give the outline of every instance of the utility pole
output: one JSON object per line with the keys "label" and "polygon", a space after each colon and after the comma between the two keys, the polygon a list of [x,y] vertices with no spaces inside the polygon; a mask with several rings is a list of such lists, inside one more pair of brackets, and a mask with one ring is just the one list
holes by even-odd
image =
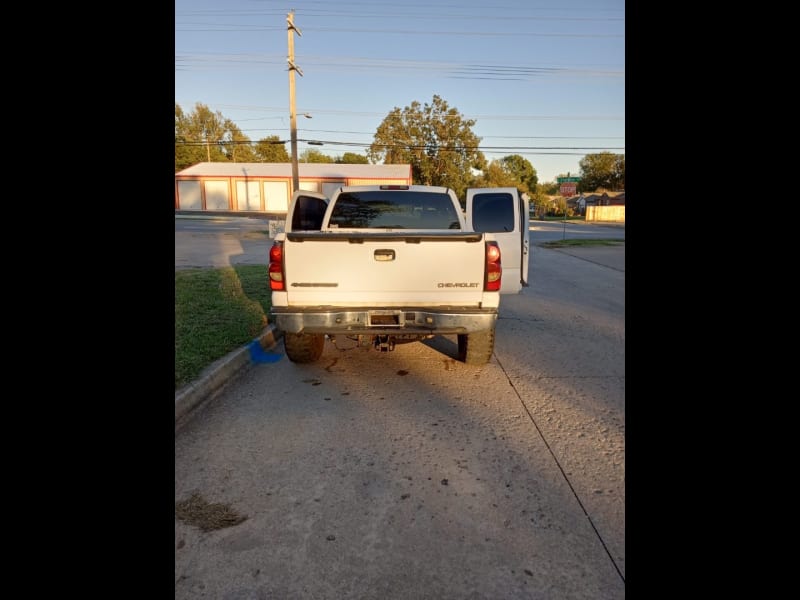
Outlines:
{"label": "utility pole", "polygon": [[295,70],[302,76],[302,70],[294,64],[294,32],[296,31],[298,36],[302,36],[300,30],[296,28],[293,22],[294,11],[288,13],[287,19],[288,43],[289,89],[290,111],[291,145],[292,170],[293,186],[292,194],[299,189],[299,168],[298,163],[297,140],[296,110],[295,99]]}

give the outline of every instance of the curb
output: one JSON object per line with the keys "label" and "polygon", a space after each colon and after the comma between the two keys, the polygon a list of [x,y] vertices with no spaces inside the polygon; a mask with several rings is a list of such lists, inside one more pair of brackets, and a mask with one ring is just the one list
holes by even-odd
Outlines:
{"label": "curb", "polygon": [[175,423],[176,427],[201,405],[214,397],[236,376],[240,375],[255,362],[253,349],[256,342],[262,350],[273,348],[282,336],[282,332],[276,329],[271,323],[264,331],[249,344],[232,352],[216,361],[204,369],[196,380],[183,387],[175,393]]}

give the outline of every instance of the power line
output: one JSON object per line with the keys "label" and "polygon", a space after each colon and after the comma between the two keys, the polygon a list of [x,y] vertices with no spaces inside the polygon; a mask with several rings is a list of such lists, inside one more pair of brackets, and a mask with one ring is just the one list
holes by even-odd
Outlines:
{"label": "power line", "polygon": [[[441,31],[410,29],[378,29],[372,28],[366,29],[322,27],[304,27],[304,31],[330,33],[348,33],[393,35],[449,36],[492,37],[534,37],[557,38],[561,37],[570,38],[624,38],[625,34],[589,33],[535,32],[481,32]],[[220,28],[218,24],[183,29],[176,25],[175,31],[186,32],[256,32],[279,31],[283,28],[272,26],[253,26],[230,28]]]}
{"label": "power line", "polygon": [[[444,145],[440,144],[436,148],[441,151],[470,151],[493,152],[506,152],[540,150],[600,150],[604,151],[617,150],[624,150],[624,147],[587,147],[577,146],[573,147],[561,146],[490,146]],[[313,145],[348,146],[367,148],[392,149],[396,148],[405,149],[426,149],[430,146],[423,144],[392,144],[353,142],[298,138],[298,142],[309,143]],[[262,141],[242,140],[221,140],[213,143],[220,145],[258,145]],[[194,141],[176,140],[176,144],[187,146],[206,146],[206,141]],[[288,140],[265,140],[269,144],[287,144]]]}
{"label": "power line", "polygon": [[[537,136],[505,135],[490,135],[488,136],[478,136],[482,139],[496,138],[505,139],[625,139],[624,136]],[[346,134],[369,135],[373,135],[372,132],[357,131],[337,130],[311,129],[303,128],[303,132]],[[241,131],[253,132],[256,131],[273,131],[275,128],[249,128]],[[240,119],[237,121],[259,120],[262,118],[255,118],[253,119]],[[282,118],[280,117],[264,117],[265,119],[274,118]]]}
{"label": "power line", "polygon": [[[613,115],[495,115],[490,114],[484,115],[474,115],[454,114],[452,115],[439,115],[444,118],[449,118],[471,120],[560,120],[564,121],[581,120],[624,120],[625,116]],[[387,117],[387,111],[356,111],[307,107],[298,108],[299,113],[339,115],[352,116],[377,117],[383,118]],[[286,107],[274,107],[249,105],[217,104],[217,108],[224,108],[250,111],[286,113]]]}
{"label": "power line", "polygon": [[[439,61],[392,59],[380,59],[346,56],[327,56],[304,55],[298,58],[307,67],[319,67],[320,72],[338,70],[361,72],[378,71],[383,76],[389,75],[395,77],[403,76],[403,71],[409,71],[415,74],[424,73],[429,76],[433,76],[437,73],[454,78],[499,78],[517,80],[522,80],[546,76],[597,77],[622,78],[625,74],[625,70],[608,66],[591,65],[527,64],[501,64],[463,63]],[[252,65],[260,68],[265,65],[284,65],[285,57],[277,55],[256,54],[198,53],[196,54],[176,54],[175,58],[176,70],[190,70],[204,67],[223,66],[227,69],[234,65]]]}
{"label": "power line", "polygon": [[[516,3],[503,5],[491,4],[492,11],[549,12],[579,12],[587,11],[603,13],[624,13],[624,8],[597,7],[592,5],[576,6],[564,6],[554,1],[553,6],[533,6],[526,0],[523,7]],[[349,1],[336,1],[335,10],[331,10],[330,0],[299,0],[293,4],[301,6],[294,11],[307,15],[309,11],[318,10],[312,5],[319,5],[324,11],[339,13],[346,15],[364,13],[364,7],[371,9],[375,8],[375,0]],[[447,4],[438,0],[434,3],[428,2],[402,2],[403,11],[396,16],[407,16],[411,14],[418,14],[415,9],[426,10],[433,8],[447,10],[444,16],[457,15],[459,10],[475,10],[484,11],[488,5],[483,1],[479,1],[472,5],[463,0]],[[222,11],[218,9],[195,9],[184,11],[177,11],[176,14],[248,14],[285,14],[285,2],[274,0],[261,0],[263,8],[253,9],[226,9]],[[276,4],[277,8],[269,8],[268,4]]]}
{"label": "power line", "polygon": [[[348,20],[357,19],[391,19],[396,20],[418,15],[420,10],[424,12],[424,20],[429,21],[439,19],[449,22],[462,20],[493,21],[557,21],[580,22],[620,22],[625,20],[624,9],[619,9],[588,7],[564,7],[550,8],[522,6],[503,7],[492,4],[490,12],[486,12],[486,5],[470,6],[462,4],[446,5],[425,3],[417,4],[404,2],[401,10],[395,12],[385,10],[378,12],[369,10],[376,8],[373,1],[362,4],[366,9],[356,6],[352,9],[348,9],[343,2],[337,2],[335,8],[331,8],[329,0],[324,1],[321,8],[304,8],[296,11],[304,20],[340,18]],[[179,10],[175,12],[176,17],[199,18],[250,18],[260,16],[271,17],[285,13],[285,9],[207,9]],[[575,12],[606,14],[602,16],[572,16]],[[448,8],[454,9],[441,12],[434,11]],[[464,12],[474,8],[477,12]],[[511,11],[515,16],[505,16]],[[547,12],[552,13],[548,15],[536,14]],[[555,12],[568,14],[551,15]],[[614,12],[622,16],[611,16]]]}

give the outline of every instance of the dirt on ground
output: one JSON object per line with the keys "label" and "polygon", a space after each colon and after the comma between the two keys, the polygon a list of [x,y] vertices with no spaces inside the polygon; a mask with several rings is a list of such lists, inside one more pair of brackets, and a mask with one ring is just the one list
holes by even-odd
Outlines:
{"label": "dirt on ground", "polygon": [[198,492],[194,492],[189,499],[176,502],[176,517],[185,523],[199,527],[204,532],[220,529],[237,525],[247,519],[247,515],[241,515],[228,505],[220,503],[210,503],[201,496]]}

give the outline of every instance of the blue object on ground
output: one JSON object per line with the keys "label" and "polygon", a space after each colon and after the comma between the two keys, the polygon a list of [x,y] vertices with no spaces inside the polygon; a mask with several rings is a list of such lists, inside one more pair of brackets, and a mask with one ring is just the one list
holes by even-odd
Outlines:
{"label": "blue object on ground", "polygon": [[258,340],[254,340],[249,347],[251,361],[257,363],[274,363],[280,360],[283,354],[277,354],[265,352]]}

